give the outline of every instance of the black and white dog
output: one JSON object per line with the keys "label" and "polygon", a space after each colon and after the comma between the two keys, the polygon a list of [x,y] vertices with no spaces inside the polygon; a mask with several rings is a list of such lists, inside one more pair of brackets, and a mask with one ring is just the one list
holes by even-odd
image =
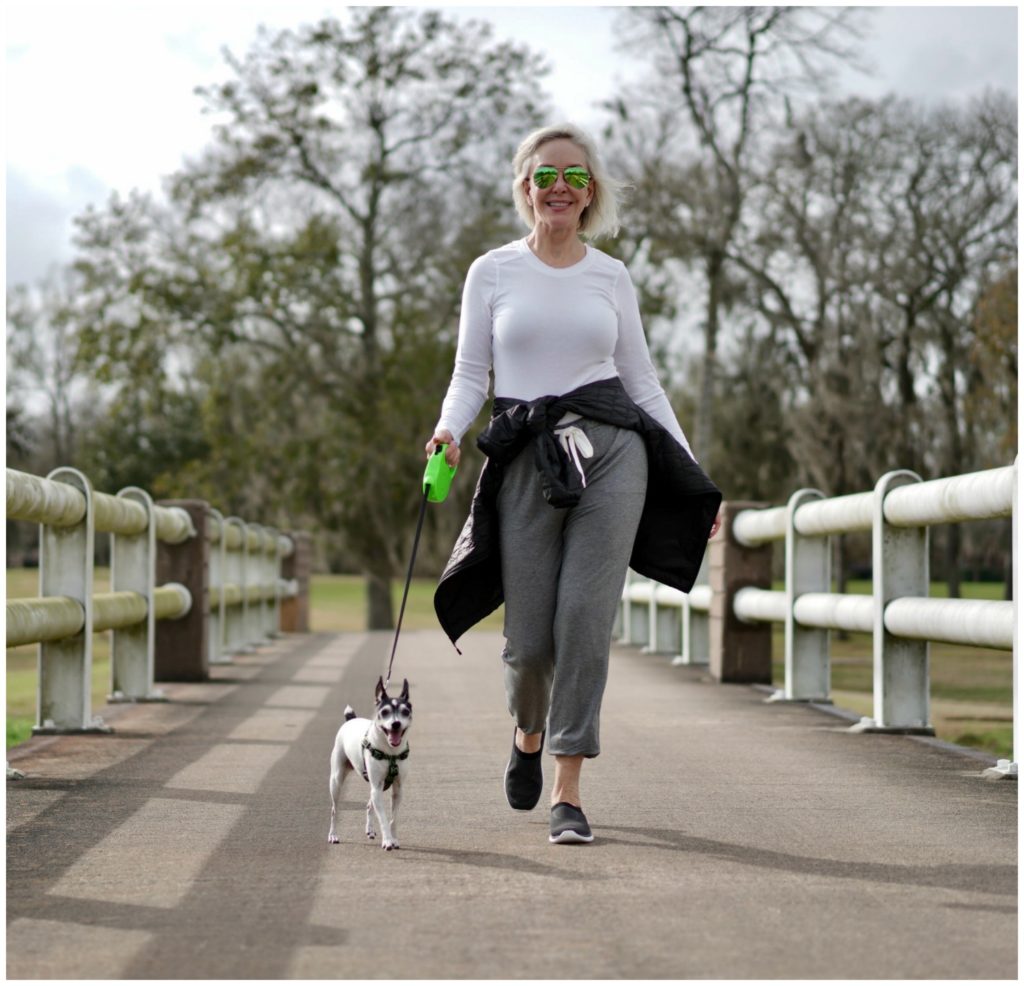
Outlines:
{"label": "black and white dog", "polygon": [[[344,781],[354,769],[370,783],[370,799],[367,804],[366,834],[369,839],[374,839],[373,813],[377,816],[382,836],[382,848],[388,851],[399,848],[395,827],[395,821],[400,802],[409,749],[406,734],[411,724],[412,713],[408,680],[404,680],[401,695],[397,698],[388,697],[382,676],[375,689],[376,709],[373,721],[358,717],[349,705],[345,711],[345,721],[338,731],[331,756],[330,789],[332,804],[328,843],[338,843],[336,815],[340,791]],[[386,811],[385,794],[390,789],[391,795],[390,811]]]}

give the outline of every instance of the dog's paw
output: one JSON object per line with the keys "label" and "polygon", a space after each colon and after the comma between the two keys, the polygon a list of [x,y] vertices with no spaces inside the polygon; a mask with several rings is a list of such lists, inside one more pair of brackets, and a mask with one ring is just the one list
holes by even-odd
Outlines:
{"label": "dog's paw", "polygon": [[337,835],[332,833],[328,835],[328,840],[327,840],[329,844],[338,844],[340,841]]}
{"label": "dog's paw", "polygon": [[392,840],[391,842],[386,841],[382,842],[382,848],[387,851],[398,850],[400,847],[397,841]]}

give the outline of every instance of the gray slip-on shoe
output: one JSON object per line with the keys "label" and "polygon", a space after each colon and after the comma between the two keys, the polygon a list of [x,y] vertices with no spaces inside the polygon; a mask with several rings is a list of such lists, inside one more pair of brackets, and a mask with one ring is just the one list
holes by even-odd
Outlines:
{"label": "gray slip-on shoe", "polygon": [[571,843],[591,843],[594,838],[586,818],[581,809],[567,802],[559,802],[551,808],[550,843],[566,844]]}
{"label": "gray slip-on shoe", "polygon": [[512,752],[505,772],[504,785],[507,801],[514,810],[525,811],[532,810],[539,802],[543,788],[543,776],[541,759],[544,736],[542,735],[541,748],[534,753],[524,753],[516,747],[514,731]]}

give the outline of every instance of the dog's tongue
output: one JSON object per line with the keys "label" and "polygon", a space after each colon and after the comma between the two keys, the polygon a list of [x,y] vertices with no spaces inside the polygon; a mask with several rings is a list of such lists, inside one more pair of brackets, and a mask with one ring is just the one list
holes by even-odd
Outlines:
{"label": "dog's tongue", "polygon": [[394,732],[388,732],[388,738],[389,744],[393,747],[398,747],[401,743],[402,737],[400,733]]}

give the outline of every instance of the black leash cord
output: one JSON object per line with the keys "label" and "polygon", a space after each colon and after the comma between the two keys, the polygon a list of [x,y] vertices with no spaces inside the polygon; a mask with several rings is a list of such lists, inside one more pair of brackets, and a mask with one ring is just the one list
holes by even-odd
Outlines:
{"label": "black leash cord", "polygon": [[385,689],[390,682],[390,678],[398,642],[403,617],[412,577],[414,564],[426,511],[429,484],[424,489],[414,540],[403,596],[385,683]]}

